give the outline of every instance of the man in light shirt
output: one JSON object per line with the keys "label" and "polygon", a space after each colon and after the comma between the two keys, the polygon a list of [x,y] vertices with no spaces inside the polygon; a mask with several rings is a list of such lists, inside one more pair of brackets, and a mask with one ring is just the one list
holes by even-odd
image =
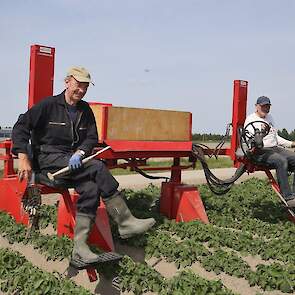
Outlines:
{"label": "man in light shirt", "polygon": [[[295,208],[295,193],[292,191],[288,182],[288,171],[295,172],[295,153],[285,148],[295,148],[295,142],[287,140],[278,135],[274,122],[273,117],[269,114],[271,105],[270,99],[265,96],[259,96],[255,105],[256,111],[248,116],[245,121],[244,127],[248,126],[246,130],[254,135],[254,128],[262,130],[269,126],[269,132],[263,139],[263,148],[255,150],[253,154],[253,159],[258,163],[262,165],[269,165],[275,168],[280,189],[282,195],[286,201],[289,207]],[[256,121],[261,121],[250,125],[248,124]]]}

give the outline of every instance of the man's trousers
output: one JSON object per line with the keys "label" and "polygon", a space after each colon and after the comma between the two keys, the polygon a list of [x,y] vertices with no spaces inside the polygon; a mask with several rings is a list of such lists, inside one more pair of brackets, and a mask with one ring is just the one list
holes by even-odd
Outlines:
{"label": "man's trousers", "polygon": [[[96,215],[96,211],[99,204],[100,196],[103,198],[107,198],[113,195],[117,190],[119,184],[109,171],[105,164],[101,160],[92,159],[81,168],[66,175],[57,177],[58,180],[69,182],[79,195],[77,202],[77,212]],[[38,157],[39,166],[42,173],[55,172],[64,167],[68,166],[69,160],[72,154],[66,153],[57,153],[45,154],[41,153]]]}

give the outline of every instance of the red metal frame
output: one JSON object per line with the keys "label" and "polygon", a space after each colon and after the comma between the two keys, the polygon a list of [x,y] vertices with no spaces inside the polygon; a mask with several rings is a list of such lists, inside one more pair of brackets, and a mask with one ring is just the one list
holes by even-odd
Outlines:
{"label": "red metal frame", "polygon": [[5,153],[4,154],[0,154],[0,160],[3,160],[4,162],[3,178],[6,178],[10,176],[15,174],[13,162],[13,156],[11,153],[11,148],[12,144],[11,140],[5,140],[1,142],[0,143],[0,148],[5,149]]}
{"label": "red metal frame", "polygon": [[30,68],[29,91],[28,108],[30,108],[41,100],[45,97],[53,94],[54,69],[55,48],[39,45],[32,45],[31,48]]}
{"label": "red metal frame", "polygon": [[[108,109],[112,104],[100,103],[103,110],[102,131],[100,143],[110,145],[112,149],[99,156],[107,161],[110,168],[123,167],[135,167],[137,163],[144,164],[148,158],[173,158],[173,164],[169,167],[158,167],[153,170],[169,169],[171,173],[170,181],[162,184],[160,203],[160,212],[170,218],[176,218],[176,221],[187,221],[199,219],[207,224],[208,218],[204,209],[199,193],[195,187],[187,187],[181,183],[181,171],[189,166],[180,166],[180,157],[191,157],[192,143],[192,116],[189,123],[190,140],[181,142],[139,141],[107,140],[107,125]],[[46,96],[52,95],[53,89],[54,61],[54,48],[37,45],[32,45],[31,50],[30,77],[28,106],[31,107]],[[0,148],[5,148],[5,154],[0,155],[0,160],[4,160],[4,172],[3,177],[0,181],[0,193],[1,197],[0,208],[7,211],[22,222],[27,223],[27,217],[22,218],[18,215],[21,207],[21,199],[25,192],[25,187],[18,183],[13,164],[14,158],[11,154],[11,140],[0,142]],[[229,155],[234,161],[236,167],[244,159],[237,159],[235,153],[239,145],[238,128],[243,125],[246,116],[247,94],[248,81],[235,80],[234,85],[232,126],[233,130],[230,148],[220,150],[218,155]],[[62,196],[58,210],[58,232],[72,237],[74,224],[76,195],[70,195],[68,191],[53,190],[42,185],[42,193],[54,192],[61,193]],[[98,209],[98,216],[93,239],[104,249],[113,250],[113,242],[108,222],[106,211],[103,205]],[[128,163],[122,165],[117,163],[117,159],[128,159]],[[204,154],[211,154],[213,150],[207,149]],[[272,182],[273,186],[279,192],[276,182]],[[95,274],[89,270],[90,276]],[[6,208],[9,202],[11,207]],[[274,181],[269,175],[270,180]]]}
{"label": "red metal frame", "polygon": [[98,102],[89,102],[89,105],[98,105],[107,106],[111,106],[114,104],[110,103]]}
{"label": "red metal frame", "polygon": [[235,166],[237,166],[237,158],[235,153],[238,147],[239,147],[239,143],[238,128],[243,126],[246,117],[247,97],[247,91],[248,83],[247,81],[235,80],[234,83],[233,99],[232,116],[232,130],[231,145],[230,154],[231,158],[234,162]]}

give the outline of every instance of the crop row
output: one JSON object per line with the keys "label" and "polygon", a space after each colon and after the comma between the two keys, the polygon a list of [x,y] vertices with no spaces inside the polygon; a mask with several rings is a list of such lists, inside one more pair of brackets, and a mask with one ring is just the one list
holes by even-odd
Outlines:
{"label": "crop row", "polygon": [[73,244],[72,240],[65,236],[59,237],[55,235],[43,235],[36,231],[32,232],[29,239],[26,237],[27,229],[24,225],[16,223],[12,217],[6,213],[0,211],[0,231],[1,235],[5,237],[11,244],[15,242],[21,242],[25,244],[30,243],[44,255],[47,259],[51,260],[62,259],[70,256],[72,250]]}
{"label": "crop row", "polygon": [[[152,268],[145,264],[141,263],[136,263],[128,257],[124,257],[124,260],[120,263],[121,267],[117,272],[120,278],[120,284],[123,291],[133,291],[135,295],[138,295],[148,291],[158,292],[159,295],[181,294],[193,295],[197,290],[199,294],[234,295],[230,290],[229,290],[219,281],[209,281],[202,278],[190,271],[183,271],[172,279],[166,279]],[[87,290],[78,286],[70,280],[62,277],[59,273],[49,273],[41,270],[26,260],[26,258],[17,252],[2,248],[0,248],[0,291],[12,294],[36,295],[39,294],[76,294],[83,295],[92,294]]]}
{"label": "crop row", "polygon": [[[285,213],[269,186],[265,181],[254,179],[236,186],[224,196],[218,197],[212,194],[206,186],[201,186],[200,190],[211,224],[206,225],[199,222],[183,223],[176,223],[166,220],[157,213],[157,201],[160,193],[158,188],[150,186],[144,190],[135,192],[130,190],[125,191],[129,206],[136,216],[142,218],[153,215],[157,221],[156,230],[127,241],[129,245],[144,248],[148,256],[165,257],[166,261],[174,262],[178,268],[189,266],[198,260],[205,269],[217,273],[224,272],[235,277],[245,277],[251,286],[258,285],[266,290],[280,290],[284,292],[293,292],[295,287],[295,254],[294,225],[288,221]],[[133,291],[136,295],[148,291],[156,292],[160,294],[195,294],[195,289],[200,294],[233,294],[217,281],[208,281],[201,278],[191,271],[184,271],[169,280],[164,278],[152,268],[143,263],[134,263],[130,257],[125,257],[118,267],[111,266],[111,273],[117,273],[121,281],[121,286],[123,290]],[[49,236],[34,232],[30,239],[26,239],[26,227],[15,223],[13,219],[4,213],[0,213],[0,232],[11,242],[31,243],[50,260],[69,258],[73,245],[71,240],[65,237]],[[269,265],[258,265],[256,271],[252,271],[249,266],[235,251],[242,255],[249,254],[254,255],[259,254],[264,260],[275,259],[280,263],[273,263]],[[50,223],[56,226],[56,206],[41,206],[41,227],[45,227]],[[102,272],[107,271],[108,267],[98,269]]]}
{"label": "crop row", "polygon": [[220,214],[213,210],[208,210],[207,213],[211,223],[219,227],[229,228],[239,230],[250,233],[253,235],[261,237],[267,240],[272,239],[290,240],[291,239],[294,244],[295,241],[295,229],[294,224],[290,223],[280,224],[271,224],[256,218],[252,218],[246,217],[240,220],[230,215]]}
{"label": "crop row", "polygon": [[156,292],[160,295],[173,295],[182,294],[191,295],[198,294],[203,295],[207,294],[224,295],[233,295],[235,294],[224,286],[221,281],[217,280],[210,281],[202,278],[190,270],[186,270],[182,271],[169,280],[163,277],[151,267],[142,263],[136,263],[126,256],[120,264],[122,267],[119,273],[119,277],[121,278],[121,287],[123,291],[133,291],[135,295],[139,295],[149,291]]}
{"label": "crop row", "polygon": [[[153,269],[149,267],[144,263],[134,263],[130,258],[125,257],[118,267],[113,266],[109,270],[108,266],[102,266],[97,270],[107,275],[106,272],[118,273],[121,280],[121,286],[123,290],[133,291],[136,294],[142,294],[142,292],[149,291],[159,292],[159,294],[167,294],[168,287],[172,295],[175,290],[185,289],[186,294],[194,294],[189,291],[190,287],[182,286],[176,276],[174,280],[168,281]],[[0,229],[1,235],[7,238],[10,243],[18,242],[27,243],[32,243],[46,258],[51,260],[67,258],[72,249],[72,241],[65,237],[58,237],[54,235],[50,236],[48,235],[44,236],[36,232],[31,235],[30,239],[26,239],[26,227],[17,223],[6,213],[0,212]],[[34,267],[22,257],[9,251],[7,255],[2,257],[2,273],[10,272],[18,266],[25,265],[19,269],[31,273],[37,273],[33,276],[41,277],[35,281],[43,282],[31,288],[40,294],[46,294],[47,290],[53,290],[50,288],[57,288],[58,284],[53,277],[46,274]],[[205,290],[213,290],[218,294],[232,294],[219,282],[213,282],[205,280],[193,274],[181,274],[181,277],[194,276],[195,286]],[[0,278],[2,280],[6,278],[1,285],[2,291],[21,289],[20,284],[26,279],[16,273],[14,274],[19,277],[12,280],[8,280],[9,275]],[[29,284],[24,284],[22,288],[24,295],[29,286]],[[40,292],[40,288],[45,288],[44,293]],[[32,269],[30,271],[24,270],[24,268]],[[55,283],[50,282],[54,280]]]}
{"label": "crop row", "polygon": [[180,223],[168,222],[161,226],[162,229],[176,234],[183,239],[194,239],[200,242],[208,242],[210,247],[227,247],[245,254],[260,255],[264,260],[275,259],[284,262],[291,263],[295,263],[295,249],[293,239],[276,239],[266,240],[262,238],[257,238],[246,232],[234,232],[229,229],[219,228],[210,224],[206,225],[198,221],[187,223]]}
{"label": "crop row", "polygon": [[285,230],[285,229],[290,230],[294,233],[294,229],[292,230],[292,224],[288,220],[287,214],[277,196],[272,189],[268,181],[254,178],[250,179],[243,183],[233,186],[229,192],[222,196],[215,196],[205,185],[201,185],[199,188],[202,198],[208,212],[213,212],[217,215],[222,216],[230,216],[239,221],[241,221],[246,218],[260,220],[265,222],[264,226],[269,227],[265,224],[275,225],[269,228]]}
{"label": "crop row", "polygon": [[228,274],[239,278],[242,277],[246,278],[251,286],[258,285],[265,290],[280,290],[283,292],[290,293],[295,290],[295,266],[292,264],[286,265],[282,265],[278,263],[273,263],[270,265],[258,265],[256,271],[252,271],[249,265],[233,251],[229,252],[217,247],[216,249],[210,250],[192,236],[188,239],[180,240],[175,237],[171,236],[169,232],[158,231],[149,237],[147,242],[146,253],[148,256],[163,257],[170,262],[174,262],[178,268],[189,266],[195,261],[199,261],[207,271],[213,271],[217,274],[224,272]]}
{"label": "crop row", "polygon": [[70,280],[66,278],[62,278],[58,273],[48,273],[41,270],[25,259],[25,257],[16,252],[4,248],[0,248],[0,290],[9,294],[22,294],[26,295],[49,294],[73,294],[86,295],[91,293],[85,289],[76,285]]}

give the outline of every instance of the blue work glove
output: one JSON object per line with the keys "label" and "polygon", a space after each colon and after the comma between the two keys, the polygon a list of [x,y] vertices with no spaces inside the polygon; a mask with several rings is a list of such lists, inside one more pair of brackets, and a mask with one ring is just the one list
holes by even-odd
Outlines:
{"label": "blue work glove", "polygon": [[71,157],[69,161],[69,165],[68,165],[70,169],[71,170],[73,171],[78,169],[82,167],[82,155],[78,153],[74,153]]}

